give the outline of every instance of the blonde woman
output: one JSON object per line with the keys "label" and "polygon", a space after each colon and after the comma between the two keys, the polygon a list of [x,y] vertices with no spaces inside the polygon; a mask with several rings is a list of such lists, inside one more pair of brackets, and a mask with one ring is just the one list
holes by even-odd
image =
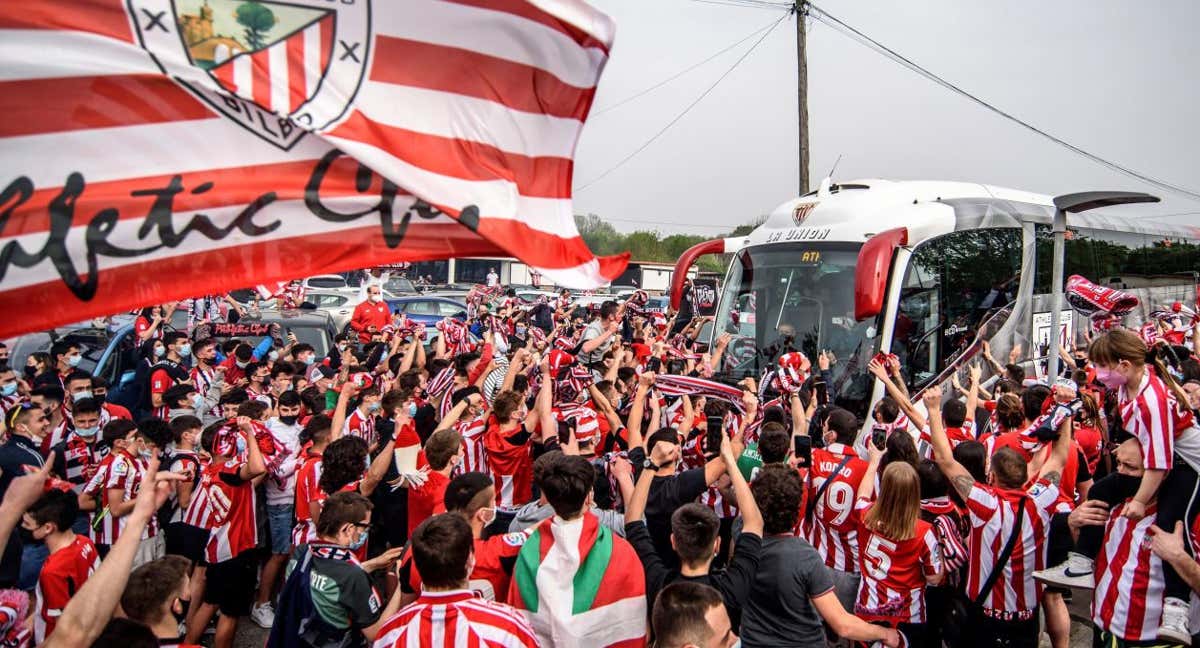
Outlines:
{"label": "blonde woman", "polygon": [[920,518],[920,481],[917,471],[908,462],[892,462],[884,469],[879,484],[878,498],[872,503],[875,479],[884,452],[873,443],[868,443],[870,462],[857,494],[855,514],[859,527],[859,563],[862,576],[854,613],[869,622],[895,628],[904,634],[913,646],[926,645],[926,618],[925,585],[937,585],[943,579],[943,566],[940,545],[932,525]]}

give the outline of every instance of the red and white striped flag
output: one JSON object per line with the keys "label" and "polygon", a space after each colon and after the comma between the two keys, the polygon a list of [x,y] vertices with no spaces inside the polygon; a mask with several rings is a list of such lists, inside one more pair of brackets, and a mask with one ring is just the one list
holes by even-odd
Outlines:
{"label": "red and white striped flag", "polygon": [[614,36],[612,21],[580,0],[288,0],[29,0],[0,7],[0,286],[0,309],[21,315],[0,320],[0,337],[149,304],[323,273],[397,262],[485,255],[513,255],[562,285],[583,288],[600,286],[622,273],[628,256],[596,258],[575,229],[570,200],[574,149]]}

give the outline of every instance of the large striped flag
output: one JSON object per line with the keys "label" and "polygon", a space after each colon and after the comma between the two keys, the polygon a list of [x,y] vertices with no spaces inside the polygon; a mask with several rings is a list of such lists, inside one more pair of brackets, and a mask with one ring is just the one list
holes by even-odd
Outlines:
{"label": "large striped flag", "polygon": [[542,522],[521,548],[514,568],[508,603],[526,613],[542,645],[564,648],[584,647],[591,648],[645,646],[647,611],[643,568],[633,548],[624,540],[599,523],[595,515],[585,510],[580,519],[564,522],[556,516]]}
{"label": "large striped flag", "polygon": [[163,301],[379,264],[479,255],[513,255],[562,285],[586,288],[604,284],[622,272],[628,256],[595,258],[575,229],[570,200],[574,149],[610,49],[614,27],[609,18],[578,0],[25,0],[0,7],[0,306],[0,337]]}

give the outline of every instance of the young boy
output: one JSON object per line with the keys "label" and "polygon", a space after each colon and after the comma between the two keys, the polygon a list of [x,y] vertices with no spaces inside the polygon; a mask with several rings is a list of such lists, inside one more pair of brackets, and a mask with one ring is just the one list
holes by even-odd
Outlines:
{"label": "young boy", "polygon": [[113,543],[117,540],[124,525],[123,519],[133,508],[131,473],[135,470],[134,450],[130,449],[137,431],[136,425],[131,421],[123,419],[109,421],[102,431],[101,444],[111,450],[97,466],[95,473],[83,488],[78,497],[79,509],[92,512],[91,523],[94,541],[100,556],[104,557]]}
{"label": "young boy", "polygon": [[239,618],[249,614],[256,590],[257,562],[254,550],[257,544],[257,528],[255,487],[267,471],[255,434],[255,427],[249,417],[237,417],[236,425],[206,430],[201,443],[213,459],[203,475],[199,488],[206,493],[210,513],[211,531],[206,550],[208,565],[201,607],[188,626],[187,642],[196,643],[217,609],[221,612],[213,644],[215,648],[231,648]]}
{"label": "young boy", "polygon": [[77,498],[73,493],[52,489],[41,496],[23,516],[20,532],[26,544],[43,544],[51,551],[41,570],[36,589],[36,600],[34,614],[34,644],[41,644],[54,629],[56,621],[69,601],[99,565],[99,556],[95,546],[86,536],[74,533],[71,528],[78,513]]}

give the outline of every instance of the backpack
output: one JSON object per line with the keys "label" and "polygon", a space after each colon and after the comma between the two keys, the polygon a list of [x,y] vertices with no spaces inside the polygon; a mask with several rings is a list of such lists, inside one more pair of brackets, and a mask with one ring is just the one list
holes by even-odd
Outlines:
{"label": "backpack", "polygon": [[323,645],[336,641],[347,632],[334,627],[323,620],[318,613],[311,594],[311,575],[313,554],[310,545],[302,544],[296,550],[294,559],[296,564],[280,591],[275,620],[266,644],[266,648],[306,648]]}

